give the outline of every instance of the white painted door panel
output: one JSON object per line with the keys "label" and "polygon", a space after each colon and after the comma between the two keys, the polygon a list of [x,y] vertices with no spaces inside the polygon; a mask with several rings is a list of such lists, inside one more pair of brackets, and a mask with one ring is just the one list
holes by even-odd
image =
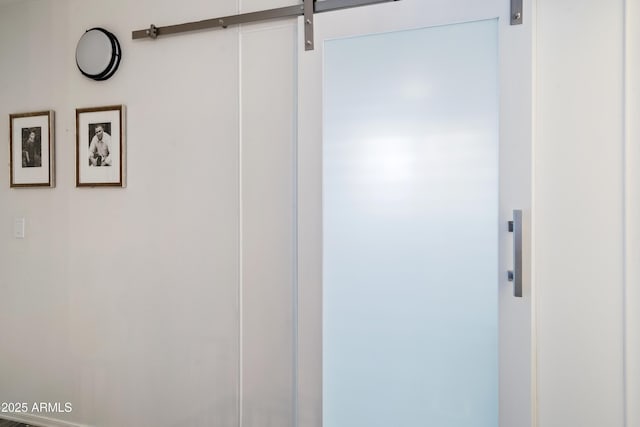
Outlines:
{"label": "white painted door panel", "polygon": [[[531,198],[532,46],[531,10],[525,5],[523,26],[509,26],[509,1],[420,1],[403,1],[315,15],[315,51],[303,52],[303,26],[299,25],[299,50],[298,223],[299,328],[298,333],[298,419],[301,426],[323,426],[323,343],[323,208],[323,143],[323,114],[324,76],[325,41],[330,40],[485,20],[498,19],[499,155],[499,189],[498,216],[495,226],[498,231],[498,261],[495,266],[497,279],[499,340],[498,350],[499,360],[499,426],[532,426],[534,394],[533,372],[532,291],[530,286],[529,231],[525,226],[524,298],[514,298],[512,285],[506,280],[506,271],[513,267],[512,238],[506,227],[513,209],[524,209],[525,225],[530,217]],[[464,242],[450,242],[454,245]]]}

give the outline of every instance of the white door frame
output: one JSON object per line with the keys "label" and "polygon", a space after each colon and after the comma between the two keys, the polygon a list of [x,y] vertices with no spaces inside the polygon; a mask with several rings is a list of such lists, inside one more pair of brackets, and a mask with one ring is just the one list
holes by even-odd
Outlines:
{"label": "white door frame", "polygon": [[625,326],[625,404],[627,427],[640,427],[640,355],[640,262],[640,195],[640,122],[636,119],[640,113],[640,0],[626,0],[625,5],[625,36],[626,40],[625,101],[625,213]]}
{"label": "white door frame", "polygon": [[514,209],[523,209],[526,224],[531,224],[532,180],[534,25],[534,6],[531,1],[524,1],[523,25],[510,26],[510,0],[403,0],[396,2],[315,15],[315,51],[304,52],[304,22],[299,19],[298,78],[298,163],[297,167],[298,259],[297,268],[298,292],[297,367],[297,422],[300,427],[322,427],[322,95],[323,40],[363,34],[388,32],[446,24],[499,18],[500,128],[500,199],[499,214],[501,231],[500,238],[499,292],[500,364],[500,427],[531,427],[535,426],[535,292],[532,286],[532,260],[531,227],[525,227],[523,276],[524,280],[524,298],[513,298],[513,286],[507,281],[506,271],[512,268],[512,238],[506,227]]}

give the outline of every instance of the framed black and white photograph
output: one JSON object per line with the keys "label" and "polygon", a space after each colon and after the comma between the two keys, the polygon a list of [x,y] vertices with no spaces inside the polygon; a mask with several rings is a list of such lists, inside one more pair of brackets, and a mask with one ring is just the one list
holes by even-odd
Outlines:
{"label": "framed black and white photograph", "polygon": [[121,187],[125,186],[125,109],[123,105],[76,109],[76,187],[110,186]]}
{"label": "framed black and white photograph", "polygon": [[25,187],[54,187],[54,111],[43,111],[30,113],[10,114],[10,186],[14,188]]}

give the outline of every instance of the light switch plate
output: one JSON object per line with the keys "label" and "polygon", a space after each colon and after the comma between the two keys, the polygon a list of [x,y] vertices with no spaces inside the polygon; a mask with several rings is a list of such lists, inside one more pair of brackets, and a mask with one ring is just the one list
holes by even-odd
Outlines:
{"label": "light switch plate", "polygon": [[16,218],[14,221],[14,237],[17,239],[24,239],[25,237],[25,219],[23,218]]}

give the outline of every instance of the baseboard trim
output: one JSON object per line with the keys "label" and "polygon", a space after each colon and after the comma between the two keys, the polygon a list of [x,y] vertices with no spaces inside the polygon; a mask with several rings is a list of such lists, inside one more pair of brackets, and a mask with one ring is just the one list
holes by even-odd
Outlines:
{"label": "baseboard trim", "polygon": [[0,413],[0,417],[12,421],[20,422],[31,425],[35,427],[91,427],[86,425],[74,423],[57,419],[40,416],[26,413]]}

